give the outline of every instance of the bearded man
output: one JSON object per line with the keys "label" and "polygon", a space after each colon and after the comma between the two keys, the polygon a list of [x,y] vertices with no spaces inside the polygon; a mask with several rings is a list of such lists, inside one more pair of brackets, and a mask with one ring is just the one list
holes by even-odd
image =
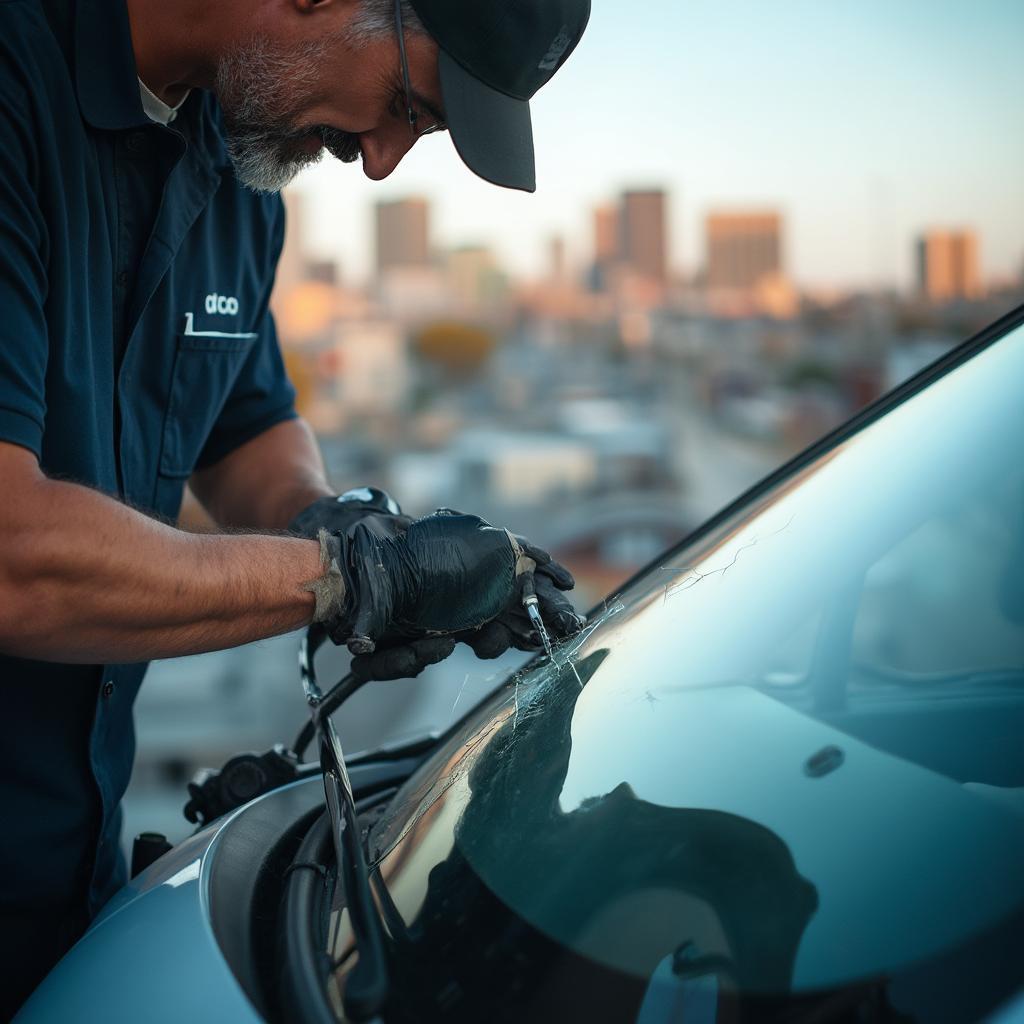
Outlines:
{"label": "bearded man", "polygon": [[[572,586],[570,574],[524,540],[471,516],[447,513],[411,523],[385,493],[366,489],[335,497],[310,430],[296,415],[267,305],[285,229],[278,191],[325,150],[379,180],[390,174],[422,133],[448,129],[469,168],[500,186],[533,190],[534,171],[528,100],[560,67],[585,30],[588,0],[6,0],[0,4],[0,669],[4,705],[0,741],[0,961],[4,965],[0,1017],[7,1018],[126,878],[119,847],[120,804],[133,760],[132,704],[149,660],[232,646],[319,622],[354,651],[358,670],[377,677],[414,674],[464,640],[483,656],[538,642],[519,606],[527,573],[534,573],[543,616],[559,635],[580,625],[562,591]],[[224,533],[191,534],[175,528],[186,481]]]}

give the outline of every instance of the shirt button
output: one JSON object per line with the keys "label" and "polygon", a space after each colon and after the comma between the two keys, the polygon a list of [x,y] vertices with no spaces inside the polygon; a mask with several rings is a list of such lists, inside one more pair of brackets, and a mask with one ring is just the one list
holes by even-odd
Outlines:
{"label": "shirt button", "polygon": [[119,272],[116,279],[118,287],[125,288],[127,285],[129,277],[128,271],[124,271]]}
{"label": "shirt button", "polygon": [[115,685],[113,681],[109,680],[104,683],[102,690],[102,693],[105,698],[111,697],[115,689]]}
{"label": "shirt button", "polygon": [[138,153],[143,150],[145,142],[145,135],[141,132],[133,132],[128,137],[125,144],[130,153]]}

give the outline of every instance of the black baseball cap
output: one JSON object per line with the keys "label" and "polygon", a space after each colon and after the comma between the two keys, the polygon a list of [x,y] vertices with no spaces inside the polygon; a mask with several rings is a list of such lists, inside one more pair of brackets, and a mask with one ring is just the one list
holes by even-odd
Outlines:
{"label": "black baseball cap", "polygon": [[590,0],[409,0],[424,27],[439,46],[439,72],[446,119],[457,152],[470,169],[485,180],[501,186],[532,192],[536,189],[534,152],[529,100],[558,70],[579,42],[590,16]]}

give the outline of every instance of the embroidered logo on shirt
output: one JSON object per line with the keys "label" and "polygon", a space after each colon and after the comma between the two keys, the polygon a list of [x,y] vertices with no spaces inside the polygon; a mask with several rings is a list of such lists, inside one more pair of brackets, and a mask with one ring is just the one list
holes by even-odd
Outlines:
{"label": "embroidered logo on shirt", "polygon": [[223,296],[216,293],[211,293],[206,296],[205,301],[205,310],[207,314],[236,315],[239,311],[239,304],[237,298],[232,296]]}
{"label": "embroidered logo on shirt", "polygon": [[193,312],[185,312],[185,320],[184,337],[199,337],[225,339],[253,339],[257,337],[257,333],[252,331],[242,332],[227,332],[211,330],[197,330],[195,324],[195,316]]}

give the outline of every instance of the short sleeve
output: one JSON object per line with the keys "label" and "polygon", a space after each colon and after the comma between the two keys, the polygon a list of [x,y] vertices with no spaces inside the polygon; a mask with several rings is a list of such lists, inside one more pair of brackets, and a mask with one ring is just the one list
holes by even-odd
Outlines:
{"label": "short sleeve", "polygon": [[243,444],[280,422],[295,418],[295,391],[287,377],[269,304],[274,274],[284,240],[284,211],[278,199],[278,211],[269,251],[268,283],[260,302],[256,340],[206,441],[196,465],[196,469],[203,469],[215,463]]}
{"label": "short sleeve", "polygon": [[36,159],[25,98],[0,85],[0,440],[15,443],[40,455],[46,414],[45,383],[48,359],[48,330],[44,311],[47,295],[47,265],[48,234],[33,180]]}

